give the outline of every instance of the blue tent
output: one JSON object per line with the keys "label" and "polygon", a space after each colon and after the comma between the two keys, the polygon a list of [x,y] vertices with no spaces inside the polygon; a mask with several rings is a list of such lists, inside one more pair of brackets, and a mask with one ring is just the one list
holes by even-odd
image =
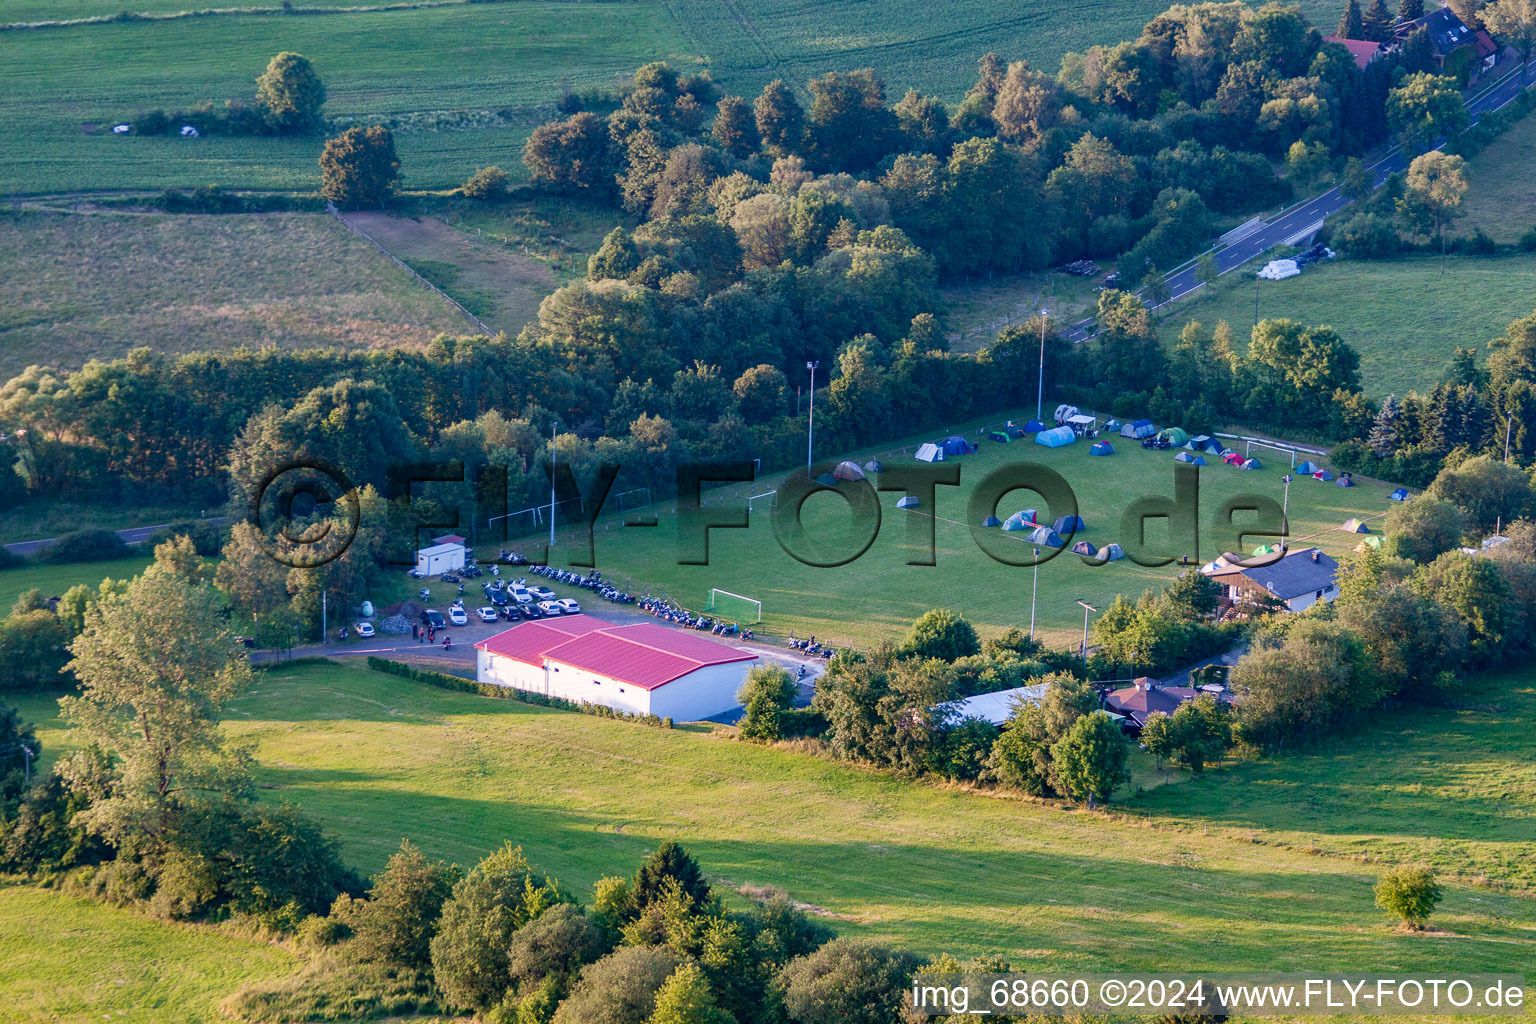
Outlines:
{"label": "blue tent", "polygon": [[1301,474],[1310,475],[1315,473],[1321,468],[1309,460],[1302,462],[1295,470],[1296,473]]}
{"label": "blue tent", "polygon": [[1010,517],[1003,523],[1002,530],[1010,532],[1015,532],[1036,529],[1033,525],[1015,517]]}
{"label": "blue tent", "polygon": [[830,473],[824,473],[815,478],[817,483],[826,486],[836,486],[839,480]]}
{"label": "blue tent", "polygon": [[916,497],[911,495],[907,495],[898,500],[897,507],[901,509],[905,509],[918,507],[920,503]]}
{"label": "blue tent", "polygon": [[1018,511],[1011,515],[1004,524],[1004,528],[1009,530],[1024,529],[1032,529],[1040,525],[1037,521],[1038,510],[1031,508]]}
{"label": "blue tent", "polygon": [[1087,541],[1080,541],[1073,545],[1072,551],[1077,554],[1091,557],[1098,555],[1098,550],[1094,545]]}
{"label": "blue tent", "polygon": [[1347,475],[1340,477],[1337,481],[1336,486],[1343,487],[1351,487],[1355,486],[1354,481]]}
{"label": "blue tent", "polygon": [[1057,532],[1063,534],[1082,531],[1087,529],[1087,524],[1079,515],[1068,515],[1057,518],[1052,526]]}
{"label": "blue tent", "polygon": [[1329,471],[1325,469],[1319,469],[1313,474],[1315,479],[1326,482],[1334,479],[1334,475]]}
{"label": "blue tent", "polygon": [[1089,451],[1091,456],[1106,456],[1114,454],[1114,450],[1111,444],[1105,441],[1097,441],[1092,444]]}
{"label": "blue tent", "polygon": [[1258,460],[1253,458],[1249,458],[1242,462],[1240,468],[1244,470],[1259,470],[1263,468],[1262,463]]}
{"label": "blue tent", "polygon": [[1120,430],[1121,436],[1134,439],[1149,437],[1156,433],[1156,429],[1152,421],[1143,419],[1125,423]]}
{"label": "blue tent", "polygon": [[964,438],[957,435],[952,435],[937,443],[939,447],[946,457],[951,456],[968,454],[972,452],[972,447]]}
{"label": "blue tent", "polygon": [[1389,500],[1401,502],[1408,500],[1409,494],[1406,488],[1399,487],[1389,495]]}
{"label": "blue tent", "polygon": [[1197,466],[1203,466],[1207,463],[1202,456],[1193,454],[1187,451],[1180,451],[1175,457],[1175,461],[1186,463]]}
{"label": "blue tent", "polygon": [[1001,521],[994,515],[988,515],[983,521],[981,525],[988,528],[998,527],[1001,525]]}
{"label": "blue tent", "polygon": [[1035,443],[1054,448],[1073,443],[1077,438],[1071,427],[1059,426],[1036,434]]}
{"label": "blue tent", "polygon": [[1030,542],[1041,546],[1058,547],[1064,547],[1065,543],[1057,532],[1051,528],[1042,526],[1033,530],[1028,538]]}
{"label": "blue tent", "polygon": [[1031,419],[1024,427],[1025,432],[1030,433],[1038,433],[1047,429],[1039,420]]}
{"label": "blue tent", "polygon": [[1105,430],[1112,431],[1116,431],[1121,428],[1122,424],[1118,419],[1112,418],[1105,424]]}

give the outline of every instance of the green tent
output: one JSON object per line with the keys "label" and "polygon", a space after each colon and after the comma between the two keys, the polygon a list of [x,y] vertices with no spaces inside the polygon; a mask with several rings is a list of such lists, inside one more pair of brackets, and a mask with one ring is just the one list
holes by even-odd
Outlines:
{"label": "green tent", "polygon": [[1278,546],[1268,545],[1262,545],[1255,548],[1252,553],[1255,556],[1260,556],[1277,553],[1281,550]]}
{"label": "green tent", "polygon": [[1161,431],[1158,436],[1161,439],[1175,445],[1183,445],[1189,440],[1189,436],[1187,432],[1179,427],[1168,427]]}

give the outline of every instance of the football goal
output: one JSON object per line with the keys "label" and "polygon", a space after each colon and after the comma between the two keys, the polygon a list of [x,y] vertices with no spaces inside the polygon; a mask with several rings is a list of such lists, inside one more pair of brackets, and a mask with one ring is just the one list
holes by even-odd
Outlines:
{"label": "football goal", "polygon": [[1293,449],[1257,441],[1250,440],[1246,442],[1245,458],[1251,457],[1253,448],[1259,448],[1285,455],[1289,457],[1291,469],[1296,467],[1296,453]]}
{"label": "football goal", "polygon": [[711,588],[705,610],[715,612],[718,618],[730,618],[736,621],[750,621],[755,624],[761,622],[761,602],[738,594]]}
{"label": "football goal", "polygon": [[760,510],[777,507],[777,490],[771,490],[747,497],[747,509],[749,513]]}
{"label": "football goal", "polygon": [[548,505],[540,507],[538,506],[491,518],[487,525],[494,530],[500,524],[503,536],[509,538],[521,537],[535,532],[547,522]]}
{"label": "football goal", "polygon": [[614,498],[620,513],[625,513],[651,505],[652,501],[650,490],[647,486],[618,493]]}

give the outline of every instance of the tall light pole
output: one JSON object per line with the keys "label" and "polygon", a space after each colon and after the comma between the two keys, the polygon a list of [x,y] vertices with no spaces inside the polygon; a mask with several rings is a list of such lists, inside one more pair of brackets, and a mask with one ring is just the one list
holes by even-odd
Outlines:
{"label": "tall light pole", "polygon": [[31,761],[35,754],[33,749],[23,744],[18,744],[18,747],[22,753],[24,758],[24,785],[30,786],[30,767]]}
{"label": "tall light pole", "polygon": [[1048,310],[1042,308],[1040,312],[1041,326],[1039,372],[1037,387],[1037,409],[1036,422],[1042,422],[1041,417],[1043,410],[1043,367],[1046,337],[1046,329],[1048,314]]}
{"label": "tall light pole", "polygon": [[819,361],[807,361],[806,366],[810,373],[807,456],[807,475],[809,480],[811,475],[813,452],[814,424],[814,380],[816,370],[819,366]]}
{"label": "tall light pole", "polygon": [[550,517],[550,527],[549,546],[551,550],[555,547],[556,515],[556,476],[555,472],[556,460],[556,432],[559,421],[553,421],[551,428],[551,447],[550,451],[551,459],[550,471],[551,483]]}
{"label": "tall light pole", "polygon": [[1081,645],[1081,654],[1086,666],[1087,660],[1087,656],[1086,652],[1088,635],[1089,619],[1090,613],[1097,612],[1097,608],[1078,598],[1077,603],[1085,609],[1085,613],[1082,644]]}
{"label": "tall light pole", "polygon": [[1038,587],[1039,561],[1039,547],[1034,547],[1034,580],[1032,594],[1030,637],[1034,639],[1036,628],[1036,614]]}
{"label": "tall light pole", "polygon": [[1281,538],[1281,547],[1282,553],[1288,546],[1288,498],[1289,486],[1293,478],[1290,474],[1285,474],[1282,478],[1284,485],[1284,489],[1282,511],[1282,526],[1285,531]]}
{"label": "tall light pole", "polygon": [[1507,417],[1506,432],[1506,436],[1504,446],[1504,456],[1503,461],[1508,464],[1509,458],[1509,451],[1513,417],[1511,415]]}

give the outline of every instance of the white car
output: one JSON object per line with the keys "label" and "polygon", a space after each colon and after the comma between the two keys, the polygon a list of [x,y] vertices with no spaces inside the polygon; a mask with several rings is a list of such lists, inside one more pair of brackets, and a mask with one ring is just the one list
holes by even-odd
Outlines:
{"label": "white car", "polygon": [[557,599],[557,595],[551,590],[545,587],[535,585],[527,588],[529,592],[537,599],[541,601],[553,601]]}
{"label": "white car", "polygon": [[371,638],[375,636],[375,630],[373,625],[368,622],[359,622],[354,627],[358,636],[362,638]]}
{"label": "white car", "polygon": [[538,603],[537,607],[547,616],[558,616],[564,613],[565,609],[562,607],[560,602],[551,600],[546,600]]}
{"label": "white car", "polygon": [[462,607],[451,607],[448,612],[448,619],[451,624],[457,626],[464,626],[468,624],[468,617]]}
{"label": "white car", "polygon": [[577,601],[573,599],[561,599],[553,602],[565,614],[579,614],[581,609]]}
{"label": "white car", "polygon": [[510,588],[507,592],[513,601],[519,604],[528,604],[533,603],[534,599],[532,594],[528,590],[520,588]]}
{"label": "white car", "polygon": [[498,621],[498,612],[496,608],[489,606],[484,606],[477,609],[477,613],[482,622],[493,623]]}

